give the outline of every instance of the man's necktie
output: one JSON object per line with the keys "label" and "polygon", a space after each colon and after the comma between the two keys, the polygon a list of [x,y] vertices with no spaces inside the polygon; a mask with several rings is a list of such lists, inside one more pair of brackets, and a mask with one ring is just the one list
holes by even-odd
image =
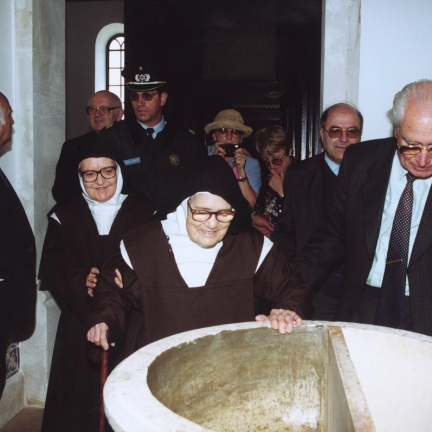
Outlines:
{"label": "man's necktie", "polygon": [[153,140],[153,136],[154,130],[153,128],[148,128],[146,129],[147,139],[149,140]]}
{"label": "man's necktie", "polygon": [[406,173],[407,183],[399,201],[392,227],[387,257],[380,298],[375,318],[375,324],[378,325],[396,328],[401,328],[402,324],[406,281],[406,274],[413,203],[413,183],[416,178],[410,173]]}

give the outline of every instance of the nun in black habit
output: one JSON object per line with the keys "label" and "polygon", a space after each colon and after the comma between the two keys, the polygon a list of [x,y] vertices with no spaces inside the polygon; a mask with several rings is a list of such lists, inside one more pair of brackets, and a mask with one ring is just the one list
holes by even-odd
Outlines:
{"label": "nun in black habit", "polygon": [[[203,327],[255,320],[270,320],[272,327],[283,333],[292,331],[294,322],[299,325],[311,306],[312,292],[294,268],[286,263],[281,249],[257,231],[250,229],[250,216],[246,200],[242,196],[233,172],[221,157],[211,156],[199,164],[186,183],[176,209],[162,220],[153,220],[127,234],[123,239],[119,252],[106,262],[102,271],[104,281],[95,294],[98,301],[93,304],[95,308],[88,314],[88,341],[108,348],[105,336],[108,327],[121,335],[131,331],[140,332],[141,346],[174,334]],[[268,316],[261,315],[255,318],[254,309],[254,294],[266,299],[277,305]],[[126,315],[132,308],[142,311],[143,324],[138,328],[126,327]]]}
{"label": "nun in black habit", "polygon": [[[127,232],[148,220],[154,213],[153,205],[147,200],[130,193],[125,179],[123,162],[117,151],[107,142],[96,135],[91,135],[77,154],[76,165],[82,192],[71,197],[67,202],[55,206],[48,215],[48,228],[44,244],[39,273],[43,290],[49,290],[61,309],[55,343],[42,428],[44,432],[78,432],[97,431],[100,371],[99,364],[91,361],[86,352],[88,343],[85,336],[85,314],[90,302],[95,301],[94,294],[98,290],[99,272],[105,259],[113,254],[118,248],[121,240]],[[129,314],[126,320],[134,321],[134,314]]]}

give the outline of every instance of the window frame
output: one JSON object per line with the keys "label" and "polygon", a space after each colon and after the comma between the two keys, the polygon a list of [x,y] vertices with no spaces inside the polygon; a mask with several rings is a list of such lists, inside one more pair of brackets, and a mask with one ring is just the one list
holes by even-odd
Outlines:
{"label": "window frame", "polygon": [[[105,57],[105,88],[110,91],[110,82],[109,78],[110,74],[110,55],[109,55],[111,51],[110,47],[111,43],[119,37],[121,37],[124,39],[123,42],[122,47],[119,51],[123,53],[123,60],[125,53],[124,47],[125,41],[125,37],[124,33],[119,33],[114,35],[109,38],[106,44]],[[123,84],[120,85],[121,89],[120,94],[120,98],[122,102],[123,108],[124,110],[125,100],[125,91],[124,78],[123,80]]]}

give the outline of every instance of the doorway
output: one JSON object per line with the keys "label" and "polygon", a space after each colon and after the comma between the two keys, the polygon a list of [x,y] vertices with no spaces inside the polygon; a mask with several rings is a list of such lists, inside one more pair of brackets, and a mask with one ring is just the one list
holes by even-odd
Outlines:
{"label": "doorway", "polygon": [[[205,142],[204,126],[211,121],[221,109],[234,108],[242,114],[246,123],[255,130],[273,124],[280,124],[286,129],[292,141],[295,155],[299,159],[308,158],[320,152],[319,135],[321,51],[321,26],[322,0],[269,0],[264,3],[259,0],[189,0],[183,3],[176,0],[128,0],[125,4],[125,15],[126,61],[146,60],[160,64],[167,71],[170,82],[169,106],[165,116],[183,120],[196,134],[198,140]],[[253,142],[245,144],[254,153]],[[130,108],[126,110],[126,115],[131,115]]]}

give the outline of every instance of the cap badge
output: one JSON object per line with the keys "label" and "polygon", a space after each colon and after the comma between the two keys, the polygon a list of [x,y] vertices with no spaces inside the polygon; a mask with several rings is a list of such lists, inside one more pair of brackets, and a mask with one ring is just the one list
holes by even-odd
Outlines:
{"label": "cap badge", "polygon": [[136,74],[135,77],[136,82],[143,83],[148,82],[150,79],[150,75],[148,74]]}
{"label": "cap badge", "polygon": [[175,154],[171,154],[169,155],[169,159],[171,163],[171,164],[175,165],[179,165],[179,156]]}

